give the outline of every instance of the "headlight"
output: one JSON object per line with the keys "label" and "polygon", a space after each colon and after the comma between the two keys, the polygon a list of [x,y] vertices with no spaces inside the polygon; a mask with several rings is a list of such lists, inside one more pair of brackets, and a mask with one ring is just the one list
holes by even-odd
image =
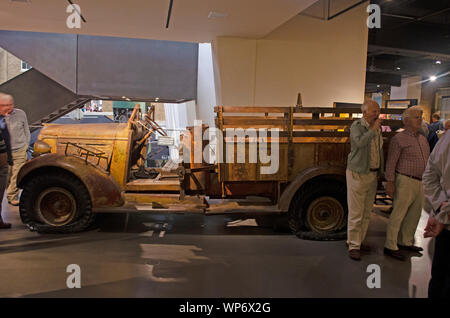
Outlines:
{"label": "headlight", "polygon": [[36,141],[34,144],[33,152],[33,156],[36,157],[42,154],[49,153],[51,152],[51,146],[46,143],[47,142],[41,141]]}

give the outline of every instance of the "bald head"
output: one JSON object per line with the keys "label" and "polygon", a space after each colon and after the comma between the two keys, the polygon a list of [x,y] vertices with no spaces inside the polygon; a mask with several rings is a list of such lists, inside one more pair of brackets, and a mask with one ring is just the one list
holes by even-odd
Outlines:
{"label": "bald head", "polygon": [[8,94],[0,93],[0,115],[4,115],[8,114],[13,111],[14,105],[14,100],[12,96]]}
{"label": "bald head", "polygon": [[374,100],[373,99],[369,99],[365,101],[361,107],[361,109],[363,113],[368,111],[371,108],[380,108],[379,104]]}
{"label": "bald head", "polygon": [[377,120],[380,114],[380,106],[375,100],[369,99],[364,102],[364,103],[361,107],[364,119],[371,125]]}
{"label": "bald head", "polygon": [[2,106],[7,103],[12,103],[13,105],[14,101],[14,100],[12,96],[8,94],[0,93],[0,106]]}

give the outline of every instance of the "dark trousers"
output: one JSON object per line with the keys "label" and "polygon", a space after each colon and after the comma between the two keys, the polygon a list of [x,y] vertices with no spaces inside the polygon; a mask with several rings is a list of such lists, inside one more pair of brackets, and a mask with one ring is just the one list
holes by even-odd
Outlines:
{"label": "dark trousers", "polygon": [[0,166],[0,221],[2,220],[1,215],[1,204],[3,200],[4,193],[6,188],[8,172],[8,165],[6,164],[7,165]]}
{"label": "dark trousers", "polygon": [[439,298],[443,298],[450,299],[450,231],[444,230],[436,237],[435,244],[435,249],[432,266],[432,277],[429,284],[428,297],[434,299]]}

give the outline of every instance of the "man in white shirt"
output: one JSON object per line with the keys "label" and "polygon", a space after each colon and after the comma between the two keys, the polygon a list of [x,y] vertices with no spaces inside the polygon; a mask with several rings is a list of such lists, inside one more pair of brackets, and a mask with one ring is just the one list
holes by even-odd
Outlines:
{"label": "man in white shirt", "polygon": [[445,134],[437,144],[430,156],[427,166],[423,175],[423,186],[425,197],[425,210],[431,213],[424,233],[424,237],[436,237],[435,248],[432,267],[432,277],[430,281],[428,294],[429,298],[450,298],[450,130],[447,130]]}

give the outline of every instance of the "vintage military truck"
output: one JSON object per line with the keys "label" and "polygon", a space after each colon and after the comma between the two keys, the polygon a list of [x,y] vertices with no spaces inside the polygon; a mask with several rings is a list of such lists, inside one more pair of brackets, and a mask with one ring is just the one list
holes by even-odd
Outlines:
{"label": "vintage military truck", "polygon": [[[347,214],[345,170],[347,157],[350,149],[348,128],[361,109],[355,108],[259,107],[241,107],[217,106],[216,111],[216,146],[209,144],[202,138],[207,126],[190,127],[182,139],[183,149],[180,154],[184,161],[178,162],[169,161],[162,169],[145,168],[143,157],[148,137],[156,132],[165,137],[165,131],[146,114],[142,114],[137,106],[127,123],[68,125],[47,124],[41,131],[34,148],[35,157],[23,166],[18,175],[18,185],[22,190],[19,209],[22,221],[31,229],[41,232],[69,233],[83,230],[92,225],[96,212],[202,213],[206,215],[249,212],[260,214],[284,214],[288,216],[289,226],[298,237],[312,239],[336,239],[345,237]],[[271,156],[277,151],[278,155],[272,157],[272,161],[251,158],[250,151],[255,145]],[[203,152],[222,159],[212,163],[200,155],[200,160],[193,160],[196,154]],[[244,136],[226,134],[236,127],[244,131]],[[401,125],[398,120],[386,120],[383,125]],[[383,109],[382,113],[400,114],[401,110]],[[274,162],[277,166],[276,171],[263,173]],[[386,148],[392,133],[383,133]],[[349,114],[348,118],[341,118],[340,114]],[[237,163],[239,155],[245,160]],[[193,132],[200,129],[200,134]],[[223,143],[224,147],[216,147]]]}

